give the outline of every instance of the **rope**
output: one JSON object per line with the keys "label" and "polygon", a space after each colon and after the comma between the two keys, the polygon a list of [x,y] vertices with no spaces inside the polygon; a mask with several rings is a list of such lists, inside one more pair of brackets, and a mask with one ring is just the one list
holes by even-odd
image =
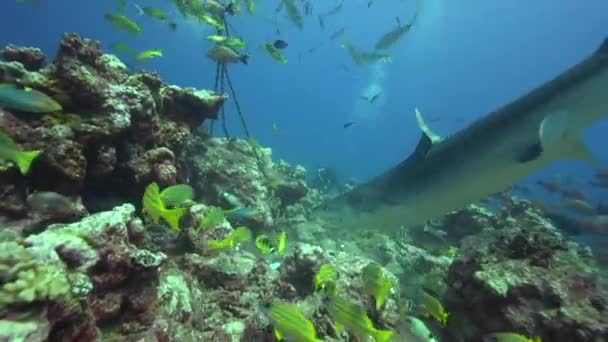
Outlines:
{"label": "rope", "polygon": [[244,115],[241,109],[240,104],[237,97],[229,75],[228,70],[224,64],[223,66],[223,71],[224,77],[227,82],[233,98],[237,112],[246,136],[248,138],[250,138],[250,133],[245,120]]}
{"label": "rope", "polygon": [[[222,104],[220,112],[220,117],[223,131],[225,136],[229,138],[230,136],[228,132],[225,116],[225,108]],[[224,83],[225,75],[225,69],[226,71],[225,65],[222,64],[220,68],[220,75],[221,79],[220,86],[220,93],[224,95],[224,91],[225,81]]]}
{"label": "rope", "polygon": [[[217,62],[216,65],[215,75],[214,88],[214,92],[218,92],[219,83],[220,81],[220,77],[221,63]],[[210,136],[213,136],[213,132],[215,120],[212,120],[210,123],[209,132]],[[223,111],[223,107],[222,105],[222,109]]]}
{"label": "rope", "polygon": [[[238,116],[246,136],[249,140],[250,136],[251,136],[242,111],[234,88],[230,79],[226,65],[217,61],[216,65],[214,85],[214,91],[223,94],[225,87],[225,82],[227,82],[230,90],[231,95],[234,101]],[[220,111],[220,118],[222,126],[222,129],[226,137],[230,138],[226,122],[224,106],[222,104]],[[229,29],[232,29],[224,18],[223,22],[224,24],[225,37],[230,37],[230,33]],[[209,132],[212,137],[215,120],[212,120],[210,124]],[[220,30],[216,30],[217,35],[221,34]]]}

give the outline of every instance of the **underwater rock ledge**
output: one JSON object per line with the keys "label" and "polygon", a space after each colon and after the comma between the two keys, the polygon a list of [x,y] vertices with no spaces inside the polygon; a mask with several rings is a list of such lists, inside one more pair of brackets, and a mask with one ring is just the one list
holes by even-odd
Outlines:
{"label": "underwater rock ledge", "polygon": [[[17,92],[7,95],[2,102],[10,105],[0,109],[0,131],[7,135],[24,149],[43,151],[33,165],[27,179],[32,190],[51,191],[78,198],[88,190],[97,188],[123,199],[133,199],[140,196],[144,186],[155,180],[162,184],[174,184],[178,173],[182,172],[171,155],[179,154],[189,140],[194,129],[207,119],[215,119],[227,96],[209,91],[163,84],[157,74],[146,72],[132,74],[116,56],[103,54],[99,42],[80,37],[76,34],[65,34],[59,45],[55,61],[42,68],[44,57],[38,49],[9,46],[2,53],[7,62],[0,62],[0,83],[34,89],[51,97],[61,105],[62,110],[45,114],[28,112]],[[2,200],[0,211],[12,216],[27,204],[10,185],[21,183],[21,176],[11,169],[0,172]],[[160,148],[166,149],[169,153],[160,154],[156,152]]]}

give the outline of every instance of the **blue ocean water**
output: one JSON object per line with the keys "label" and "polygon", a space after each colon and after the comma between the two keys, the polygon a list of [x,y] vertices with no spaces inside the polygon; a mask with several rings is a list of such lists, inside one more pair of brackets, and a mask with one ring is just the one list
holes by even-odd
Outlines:
{"label": "blue ocean water", "polygon": [[[300,32],[284,14],[274,15],[279,1],[259,0],[255,16],[246,14],[228,19],[235,32],[248,42],[250,65],[230,65],[230,73],[252,133],[261,144],[272,147],[275,156],[303,165],[312,170],[327,166],[335,168],[342,177],[369,178],[402,160],[412,151],[420,135],[414,116],[414,107],[437,118],[430,126],[442,135],[448,135],[556,75],[594,51],[608,34],[608,2],[601,0],[578,2],[567,0],[542,0],[531,2],[486,2],[469,0],[375,1],[369,9],[365,0],[346,1],[341,12],[326,19],[326,29],[320,29],[316,15],[335,6],[335,1],[312,1],[313,15],[305,17],[304,29]],[[158,71],[164,80],[182,86],[213,88],[215,63],[206,57],[206,51],[213,45],[204,38],[213,31],[206,25],[182,18],[167,0],[128,1],[126,13],[144,26],[144,33],[137,38],[115,30],[104,18],[104,13],[116,11],[118,1],[39,0],[38,5],[5,0],[0,15],[0,45],[13,44],[40,47],[51,57],[63,32],[74,32],[101,41],[108,52],[110,43],[122,41],[139,50],[163,48],[165,57],[149,61],[144,68]],[[391,50],[392,62],[359,67],[353,64],[345,49],[339,46],[340,40],[329,42],[330,34],[343,27],[350,42],[363,49],[371,49],[378,37],[394,28],[396,16],[404,23],[412,17],[421,2],[423,7],[414,28]],[[564,161],[548,167],[534,177],[545,177],[566,174],[584,178],[590,175],[591,167],[585,163]],[[134,3],[167,9],[179,26],[174,33],[164,24],[146,16],[138,17]],[[608,124],[602,121],[586,133],[586,140],[600,160],[608,160],[607,141],[601,137]],[[278,38],[288,41],[290,46],[284,51],[289,63],[284,65],[272,60],[258,45]],[[236,135],[242,134],[233,105],[229,103],[227,110],[229,130]],[[382,91],[380,98],[371,105],[361,100],[359,96]],[[279,21],[281,35],[276,34],[272,20]],[[356,122],[348,130],[342,127],[345,122]]]}

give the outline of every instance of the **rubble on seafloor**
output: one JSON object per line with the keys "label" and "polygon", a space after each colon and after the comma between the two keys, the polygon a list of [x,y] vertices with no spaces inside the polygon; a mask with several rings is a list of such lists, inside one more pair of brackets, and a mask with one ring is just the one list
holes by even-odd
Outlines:
{"label": "rubble on seafloor", "polygon": [[[16,83],[44,91],[61,102],[65,112],[42,115],[0,110],[0,129],[26,149],[41,149],[43,153],[25,177],[12,168],[0,170],[0,340],[53,341],[276,341],[271,325],[263,313],[269,304],[279,301],[294,303],[315,325],[318,337],[326,341],[362,341],[360,337],[336,329],[314,285],[315,274],[323,264],[336,265],[338,291],[348,299],[365,307],[377,328],[399,331],[405,314],[415,315],[408,301],[416,289],[429,288],[436,292],[449,313],[447,327],[424,319],[440,341],[479,341],[490,332],[515,331],[547,341],[608,341],[607,298],[587,249],[565,239],[540,212],[527,202],[515,202],[496,214],[475,205],[447,215],[431,227],[443,233],[439,247],[423,230],[407,229],[399,236],[384,235],[381,220],[373,230],[332,234],[332,227],[313,211],[323,200],[323,194],[307,185],[305,168],[273,160],[271,150],[248,140],[207,137],[196,128],[205,120],[217,118],[217,110],[227,98],[222,94],[164,84],[156,74],[145,72],[133,74],[114,56],[102,54],[98,43],[70,33],[63,36],[55,61],[47,64],[41,50],[9,46],[3,51],[4,62],[0,62],[0,82]],[[229,250],[208,251],[204,242],[225,237],[237,226],[222,216],[211,229],[197,230],[195,225],[213,208],[233,208],[235,200],[252,212],[237,224],[249,226],[256,235],[286,230],[290,240],[285,254],[262,255],[251,242]],[[196,195],[178,231],[140,216],[142,190],[153,181],[165,186],[180,183],[192,185]],[[383,266],[387,276],[398,281],[382,310],[378,310],[363,291],[362,269],[373,260]],[[30,195],[74,202],[66,211],[36,211]]]}

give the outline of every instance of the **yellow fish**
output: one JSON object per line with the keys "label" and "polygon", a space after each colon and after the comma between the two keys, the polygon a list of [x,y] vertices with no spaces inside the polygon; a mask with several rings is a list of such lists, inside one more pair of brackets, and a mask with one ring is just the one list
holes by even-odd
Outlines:
{"label": "yellow fish", "polygon": [[153,182],[145,190],[142,202],[143,202],[143,207],[142,211],[151,217],[154,222],[158,223],[161,217],[168,223],[173,230],[180,231],[179,222],[181,218],[188,209],[189,208],[181,208],[167,209],[165,203],[162,202],[160,195],[160,190],[158,184]]}
{"label": "yellow fish", "polygon": [[283,231],[278,235],[277,240],[277,245],[276,250],[279,255],[283,255],[285,253],[287,246],[287,233],[284,231]]}
{"label": "yellow fish", "polygon": [[268,316],[274,327],[277,338],[280,341],[319,342],[323,342],[323,340],[318,339],[316,336],[316,329],[312,322],[301,312],[293,305],[278,303],[274,303],[270,308],[268,312]]}
{"label": "yellow fish", "polygon": [[151,49],[153,50],[148,50],[141,52],[137,55],[135,59],[139,62],[145,62],[153,58],[159,57],[163,57],[163,53],[162,49]]}
{"label": "yellow fish", "polygon": [[32,113],[45,113],[58,112],[63,110],[62,105],[44,93],[29,87],[24,87],[8,83],[4,83],[0,85],[0,107],[3,107],[20,111]]}
{"label": "yellow fish", "polygon": [[331,264],[323,264],[315,276],[315,291],[322,290],[327,294],[332,295],[335,293],[336,285],[337,273],[335,267]]}
{"label": "yellow fish", "polygon": [[542,342],[540,337],[531,338],[527,338],[527,337],[520,334],[514,333],[506,333],[495,333],[488,335],[484,338],[484,342]]}
{"label": "yellow fish", "polygon": [[255,244],[257,249],[264,254],[269,254],[273,252],[274,252],[275,248],[271,246],[271,242],[267,235],[259,235],[255,240]]}
{"label": "yellow fish", "polygon": [[434,318],[445,326],[447,322],[448,314],[443,306],[439,300],[425,291],[422,291],[422,308],[427,315]]}
{"label": "yellow fish", "polygon": [[125,31],[131,34],[138,35],[142,33],[142,27],[138,24],[126,16],[119,14],[108,13],[103,17],[111,23],[117,29]]}
{"label": "yellow fish", "polygon": [[0,160],[7,160],[12,162],[18,167],[20,171],[23,175],[27,174],[30,168],[31,163],[37,158],[41,151],[22,151],[14,142],[10,137],[0,132]]}

